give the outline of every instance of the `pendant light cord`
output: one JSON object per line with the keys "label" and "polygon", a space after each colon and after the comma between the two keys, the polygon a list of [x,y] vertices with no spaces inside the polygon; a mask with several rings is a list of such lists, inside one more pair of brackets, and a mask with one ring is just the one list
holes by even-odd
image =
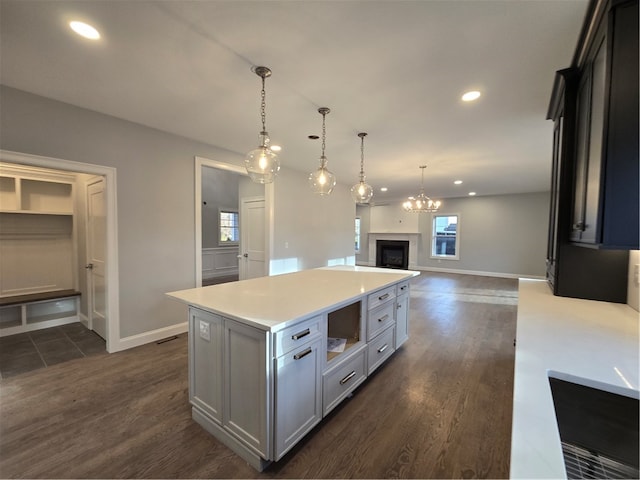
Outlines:
{"label": "pendant light cord", "polygon": [[364,168],[364,138],[365,134],[361,134],[363,135],[360,135],[361,139],[361,158],[360,181],[363,182],[365,181]]}
{"label": "pendant light cord", "polygon": [[326,163],[325,150],[326,129],[325,122],[326,113],[322,113],[323,118],[322,125],[322,137],[321,152],[322,150],[321,159],[321,166],[324,167]]}
{"label": "pendant light cord", "polygon": [[265,76],[261,75],[262,80],[261,99],[261,108],[262,134],[265,135],[266,133],[266,103],[265,80]]}

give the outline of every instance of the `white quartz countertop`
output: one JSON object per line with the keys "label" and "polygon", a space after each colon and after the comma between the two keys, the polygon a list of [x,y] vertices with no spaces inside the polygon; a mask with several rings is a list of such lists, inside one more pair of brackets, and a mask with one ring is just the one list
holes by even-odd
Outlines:
{"label": "white quartz countertop", "polygon": [[276,331],[289,325],[292,321],[310,317],[334,306],[341,306],[363,295],[410,278],[420,273],[414,271],[352,266],[337,266],[309,270],[274,276],[270,276],[167,293],[167,295],[188,304],[232,318],[265,330]]}
{"label": "white quartz countertop", "polygon": [[639,313],[626,305],[553,296],[546,282],[520,279],[519,284],[512,435],[510,478],[566,478],[560,440],[548,378],[548,371],[560,372],[587,380],[584,384],[599,387],[597,382],[612,386],[612,390],[621,388],[639,390]]}

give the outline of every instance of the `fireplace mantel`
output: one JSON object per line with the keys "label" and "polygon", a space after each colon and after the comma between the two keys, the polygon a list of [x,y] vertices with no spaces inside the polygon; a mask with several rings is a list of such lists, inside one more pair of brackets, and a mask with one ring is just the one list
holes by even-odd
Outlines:
{"label": "fireplace mantel", "polygon": [[376,240],[402,240],[409,241],[409,269],[417,269],[417,263],[418,241],[420,234],[418,233],[404,233],[379,232],[375,233],[369,233],[368,238],[368,249],[369,253],[368,264],[370,266],[375,266],[376,262]]}

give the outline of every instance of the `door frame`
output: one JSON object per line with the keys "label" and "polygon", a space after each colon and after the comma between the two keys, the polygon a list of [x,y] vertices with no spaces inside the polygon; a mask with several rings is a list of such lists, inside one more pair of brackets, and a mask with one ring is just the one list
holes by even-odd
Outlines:
{"label": "door frame", "polygon": [[102,176],[105,182],[106,208],[106,253],[107,257],[106,268],[106,294],[107,328],[106,350],[110,353],[121,350],[120,342],[119,299],[117,228],[116,168],[55,158],[10,151],[0,149],[0,160],[8,162],[51,169]]}
{"label": "door frame", "polygon": [[[206,167],[219,169],[236,173],[244,176],[248,176],[245,168],[237,165],[209,159],[203,157],[195,156],[195,183],[194,187],[195,235],[195,287],[202,287],[202,169]],[[265,255],[266,275],[270,275],[270,259],[272,258],[273,238],[273,210],[274,184],[265,184],[264,200],[265,198],[265,212],[266,216],[265,221]]]}

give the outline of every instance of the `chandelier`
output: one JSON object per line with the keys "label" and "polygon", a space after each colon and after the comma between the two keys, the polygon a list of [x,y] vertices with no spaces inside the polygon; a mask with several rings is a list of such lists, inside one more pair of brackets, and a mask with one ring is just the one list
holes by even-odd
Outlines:
{"label": "chandelier", "polygon": [[254,183],[267,184],[273,182],[280,168],[280,163],[275,152],[270,147],[270,139],[266,127],[265,78],[271,76],[271,71],[268,67],[260,66],[252,67],[252,71],[262,79],[261,100],[261,113],[262,129],[259,133],[259,146],[248,153],[245,159],[245,167],[249,176]]}
{"label": "chandelier", "polygon": [[403,203],[403,210],[414,213],[429,213],[436,212],[439,208],[442,202],[438,201],[434,201],[424,194],[424,171],[426,164],[419,167],[422,171],[422,180],[420,194],[416,197],[409,197],[407,201]]}
{"label": "chandelier", "polygon": [[373,195],[373,188],[365,182],[364,165],[364,139],[368,134],[363,132],[358,134],[361,140],[361,151],[360,174],[360,181],[351,187],[351,195],[356,204],[368,204]]}
{"label": "chandelier", "polygon": [[334,174],[327,169],[327,159],[325,155],[325,144],[326,134],[325,117],[330,111],[330,109],[326,107],[322,107],[317,110],[322,116],[322,151],[320,159],[320,167],[309,175],[308,180],[310,186],[313,192],[323,196],[331,193],[336,184],[336,178]]}

